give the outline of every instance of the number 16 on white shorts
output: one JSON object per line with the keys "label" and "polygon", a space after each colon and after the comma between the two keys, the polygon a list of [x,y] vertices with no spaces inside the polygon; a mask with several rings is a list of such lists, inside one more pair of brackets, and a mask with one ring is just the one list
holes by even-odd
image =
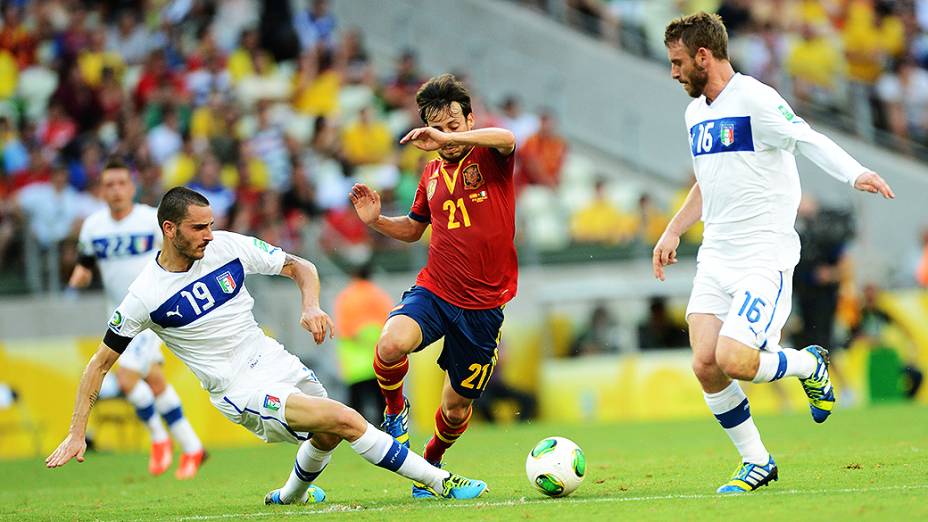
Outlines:
{"label": "number 16 on white shorts", "polygon": [[719,335],[728,337],[760,350],[778,351],[782,329],[790,314],[792,302],[792,269],[780,271],[772,269],[733,270],[699,263],[686,314],[701,313],[714,315],[724,322]]}

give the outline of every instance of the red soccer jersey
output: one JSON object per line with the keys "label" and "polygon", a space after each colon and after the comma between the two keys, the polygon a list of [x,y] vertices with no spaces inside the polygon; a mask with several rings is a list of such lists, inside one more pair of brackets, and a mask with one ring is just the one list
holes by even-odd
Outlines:
{"label": "red soccer jersey", "polygon": [[418,221],[431,223],[432,228],[427,265],[419,273],[416,284],[425,288],[452,304],[465,309],[489,309],[501,306],[513,298],[517,289],[518,267],[516,250],[514,245],[515,215],[513,180],[514,153],[504,157],[495,149],[474,147],[459,163],[449,164],[440,159],[432,160],[425,166],[409,216]]}

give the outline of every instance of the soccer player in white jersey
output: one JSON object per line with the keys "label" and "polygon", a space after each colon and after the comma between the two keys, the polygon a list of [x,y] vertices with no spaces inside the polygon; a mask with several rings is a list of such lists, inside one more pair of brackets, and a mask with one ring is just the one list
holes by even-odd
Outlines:
{"label": "soccer player in white jersey", "polygon": [[[146,264],[152,260],[162,241],[155,209],[146,205],[134,204],[135,187],[129,169],[119,161],[111,160],[103,169],[100,182],[107,207],[89,216],[83,223],[79,238],[80,257],[69,281],[70,288],[85,288],[92,282],[94,263],[99,267],[109,310],[114,310],[127,294],[129,286]],[[149,330],[135,337],[121,356],[116,372],[119,387],[149,431],[152,443],[149,470],[152,475],[159,475],[168,469],[173,459],[171,441],[162,421],[162,417],[182,449],[181,462],[175,474],[179,480],[195,477],[205,455],[201,442],[184,414],[179,396],[165,379],[162,367],[164,362],[160,339]]]}
{"label": "soccer player in white jersey", "polygon": [[763,444],[738,381],[769,382],[786,377],[798,377],[806,393],[814,422],[824,422],[835,404],[835,394],[828,376],[828,351],[815,345],[800,351],[780,346],[780,331],[790,312],[793,268],[799,260],[800,243],[794,227],[800,196],[800,185],[794,153],[802,153],[830,175],[859,190],[894,198],[892,190],[880,176],[863,167],[830,139],[811,129],[775,90],[750,77],[735,73],[727,57],[727,31],[718,15],[699,13],[671,21],[664,34],[673,76],[695,100],[690,103],[685,114],[697,182],[652,251],[655,277],[664,280],[664,267],[674,263],[681,235],[700,218],[705,223],[704,238],[697,259],[697,272],[686,314],[693,351],[693,370],[702,387],[707,404],[740,453],[742,462],[732,479],[718,489],[718,493],[739,493],[753,490],[778,478],[777,466]]}
{"label": "soccer player in white jersey", "polygon": [[166,193],[157,210],[163,239],[163,249],[143,269],[111,319],[104,339],[81,378],[68,436],[46,460],[48,468],[60,467],[73,458],[82,463],[86,446],[84,436],[88,415],[98,396],[102,378],[137,334],[151,328],[197,377],[216,408],[231,421],[241,425],[268,443],[283,441],[299,444],[296,461],[285,485],[266,494],[265,504],[320,502],[326,497],[321,488],[311,484],[330,461],[331,454],[342,439],[347,440],[354,451],[370,462],[427,486],[444,498],[474,498],[486,492],[486,484],[438,469],[368,422],[358,412],[328,398],[325,390],[312,371],[259,328],[252,313],[254,301],[243,284],[247,274],[281,275],[296,281],[302,296],[300,325],[311,332],[316,343],[322,343],[333,326],[329,316],[319,308],[319,283],[315,265],[255,238],[212,230],[213,218],[207,199],[193,190],[177,186]]}

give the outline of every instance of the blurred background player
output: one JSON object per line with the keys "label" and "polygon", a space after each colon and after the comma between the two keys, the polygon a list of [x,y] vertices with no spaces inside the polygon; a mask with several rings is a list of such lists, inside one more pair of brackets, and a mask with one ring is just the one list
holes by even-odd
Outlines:
{"label": "blurred background player", "polygon": [[[438,151],[439,158],[426,163],[408,216],[390,217],[382,216],[380,194],[363,184],[354,184],[350,197],[361,221],[384,235],[410,243],[419,240],[429,223],[432,227],[427,265],[418,275],[415,285],[403,295],[401,303],[392,310],[376,347],[374,367],[386,404],[383,429],[407,446],[409,405],[403,393],[403,379],[408,370],[408,354],[422,349],[444,337],[443,351],[437,362],[446,373],[434,435],[427,444],[424,455],[428,461],[439,466],[445,452],[466,429],[472,413],[471,403],[484,392],[497,362],[504,306],[516,293],[518,267],[515,246],[513,173],[515,138],[511,131],[498,128],[475,129],[469,90],[451,74],[432,77],[415,95],[420,117],[427,126],[414,129],[401,140],[425,151]],[[434,496],[428,489],[414,484],[413,496],[419,498]]]}
{"label": "blurred background player", "polygon": [[352,449],[373,464],[426,485],[434,495],[449,498],[474,498],[486,492],[486,484],[440,470],[367,422],[355,411],[329,398],[314,372],[259,328],[252,311],[254,300],[244,286],[246,275],[256,273],[288,277],[298,285],[302,299],[300,323],[320,345],[334,331],[330,317],[319,307],[319,281],[315,265],[256,238],[212,229],[213,216],[206,197],[182,186],[167,191],[159,206],[157,216],[163,235],[163,249],[144,266],[111,318],[106,335],[82,374],[68,436],[46,460],[48,469],[63,466],[73,458],[84,461],[86,424],[104,376],[135,337],[151,328],[192,371],[210,395],[212,405],[233,422],[243,426],[268,443],[284,441],[301,445],[287,484],[266,494],[265,504],[324,502],[325,491],[311,484],[325,469],[336,446],[344,439],[350,441]]}
{"label": "blurred background player", "polygon": [[[69,282],[71,288],[85,288],[92,282],[94,263],[99,267],[107,300],[107,306],[111,311],[126,296],[129,286],[142,269],[153,257],[162,244],[155,208],[133,202],[136,190],[129,168],[117,160],[110,160],[101,173],[102,196],[108,206],[91,215],[83,222],[79,238],[80,255]],[[175,477],[186,480],[195,476],[204,457],[202,444],[183,412],[180,399],[172,385],[165,380],[162,366],[164,362],[160,340],[153,332],[147,331],[134,338],[122,356],[116,374],[119,387],[151,435],[152,445],[149,467],[150,474],[159,475],[167,470],[173,459],[171,442],[162,422],[162,417],[184,452]]]}
{"label": "blurred background player", "polygon": [[373,356],[370,347],[376,343],[385,322],[393,306],[391,298],[385,291],[370,280],[370,264],[364,264],[355,269],[351,281],[337,296],[334,305],[334,315],[337,343],[337,351],[342,380],[348,388],[348,405],[355,409],[367,419],[373,422],[381,416],[385,406],[373,368]]}
{"label": "blurred background player", "polygon": [[690,103],[685,114],[697,182],[653,250],[654,276],[664,280],[664,267],[674,263],[681,235],[700,218],[705,224],[704,238],[697,260],[697,270],[687,311],[694,371],[703,388],[707,404],[741,454],[742,464],[729,482],[717,489],[720,494],[749,492],[778,478],[777,466],[763,444],[750,413],[748,400],[736,381],[770,382],[786,377],[798,377],[808,398],[813,419],[820,423],[828,418],[836,400],[828,373],[828,351],[814,344],[801,351],[780,346],[780,332],[791,310],[793,269],[799,260],[800,243],[794,225],[801,195],[798,173],[793,152],[801,152],[829,174],[859,190],[894,198],[892,190],[880,176],[866,169],[832,141],[816,131],[796,115],[775,90],[753,78],[736,73],[728,59],[728,35],[720,16],[702,12],[673,20],[666,28],[665,38],[672,75],[695,100]]}

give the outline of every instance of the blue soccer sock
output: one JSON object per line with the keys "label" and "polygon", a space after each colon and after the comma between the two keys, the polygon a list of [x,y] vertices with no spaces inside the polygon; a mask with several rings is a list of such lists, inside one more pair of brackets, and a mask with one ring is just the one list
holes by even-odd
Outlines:
{"label": "blue soccer sock", "polygon": [[780,351],[763,351],[759,353],[759,366],[753,381],[755,383],[771,382],[786,377],[796,377],[803,379],[810,377],[815,371],[818,361],[813,355],[806,351],[787,348],[781,348]]}
{"label": "blue soccer sock", "polygon": [[706,403],[741,455],[742,461],[755,464],[766,465],[769,460],[769,454],[761,440],[759,432],[752,419],[748,400],[737,381],[732,381],[728,387],[716,393],[704,393]]}
{"label": "blue soccer sock", "polygon": [[301,500],[308,487],[314,482],[328,464],[335,449],[322,450],[314,446],[308,439],[302,443],[297,453],[294,466],[286,483],[280,490],[280,500],[287,504]]}

